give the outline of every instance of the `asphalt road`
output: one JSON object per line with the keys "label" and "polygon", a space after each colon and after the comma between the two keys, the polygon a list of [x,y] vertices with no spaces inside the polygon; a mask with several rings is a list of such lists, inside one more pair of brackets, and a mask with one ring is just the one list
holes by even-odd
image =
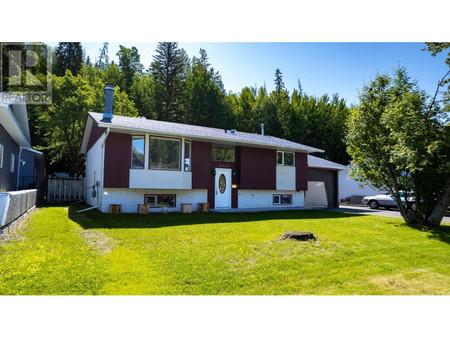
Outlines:
{"label": "asphalt road", "polygon": [[[359,213],[360,214],[369,215],[382,216],[398,218],[402,218],[398,210],[393,209],[387,210],[381,207],[380,209],[371,209],[367,206],[356,206],[342,205],[338,208],[329,208],[326,210],[341,212]],[[450,223],[450,216],[443,217],[443,223]]]}

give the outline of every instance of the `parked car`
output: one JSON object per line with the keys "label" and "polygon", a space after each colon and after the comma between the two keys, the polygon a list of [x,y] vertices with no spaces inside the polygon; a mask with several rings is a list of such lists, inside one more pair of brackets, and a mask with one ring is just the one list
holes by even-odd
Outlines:
{"label": "parked car", "polygon": [[[370,196],[366,196],[362,199],[362,203],[369,206],[372,209],[377,209],[381,206],[386,208],[387,209],[391,208],[392,207],[397,207],[396,201],[395,201],[394,197],[390,194],[378,194],[380,195]],[[409,197],[407,203],[407,204],[410,208],[414,210],[415,209],[415,205],[413,197]],[[400,192],[401,200],[404,204],[405,202],[404,193]]]}

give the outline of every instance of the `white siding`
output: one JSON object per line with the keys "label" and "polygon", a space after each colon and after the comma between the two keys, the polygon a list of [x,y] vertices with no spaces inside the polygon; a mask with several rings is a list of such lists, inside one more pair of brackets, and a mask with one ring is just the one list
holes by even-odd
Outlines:
{"label": "white siding", "polygon": [[192,189],[192,172],[177,171],[159,170],[136,169],[130,169],[130,188],[153,189]]}
{"label": "white siding", "polygon": [[[304,207],[304,191],[272,191],[250,190],[238,190],[238,208],[242,209],[247,208],[281,208],[292,207],[296,208],[300,207]],[[292,205],[273,205],[273,194],[292,194]]]}
{"label": "white siding", "polygon": [[[168,212],[180,211],[180,203],[192,203],[192,210],[195,211],[198,209],[198,203],[207,203],[207,190],[198,189],[192,190],[172,190],[139,189],[117,188],[105,188],[103,193],[102,200],[101,211],[106,213],[109,212],[109,204],[118,204],[122,205],[121,210],[122,213],[137,213],[137,205],[144,203],[144,195],[149,194],[176,194],[176,208],[168,208]],[[152,208],[151,211],[157,212],[161,212],[161,208]]]}
{"label": "white siding", "polygon": [[353,179],[349,177],[349,168],[339,171],[339,199],[341,200],[353,196],[361,196],[376,195],[382,193],[386,192],[374,189],[369,186],[360,187],[358,182]]}
{"label": "white siding", "polygon": [[[90,150],[86,153],[86,168],[85,181],[86,187],[85,191],[86,199],[87,204],[93,206],[100,202],[102,186],[103,186],[102,169],[103,149],[101,146],[105,137],[104,133],[95,143]],[[97,195],[99,197],[93,198],[92,195],[92,188],[96,181],[100,181],[100,186]]]}
{"label": "white siding", "polygon": [[276,170],[276,189],[281,191],[284,190],[290,190],[295,191],[296,189],[296,168],[292,166],[287,166],[277,165]]}

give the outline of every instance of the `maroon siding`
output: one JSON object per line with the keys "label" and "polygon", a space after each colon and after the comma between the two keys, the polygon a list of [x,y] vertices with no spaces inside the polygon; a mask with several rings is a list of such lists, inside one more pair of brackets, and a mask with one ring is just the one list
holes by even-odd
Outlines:
{"label": "maroon siding", "polygon": [[192,165],[191,163],[192,177],[192,189],[210,189],[211,173],[211,143],[193,141],[192,144],[191,157]]}
{"label": "maroon siding", "polygon": [[271,190],[276,190],[276,150],[259,148],[241,147],[240,156],[240,189]]}
{"label": "maroon siding", "polygon": [[305,153],[296,152],[295,155],[296,177],[296,190],[299,191],[307,191],[308,183],[308,171],[307,158],[307,154]]}
{"label": "maroon siding", "polygon": [[93,121],[93,123],[91,131],[89,138],[87,147],[86,152],[90,150],[91,148],[100,137],[105,131],[107,129],[99,127],[98,126],[97,122]]}
{"label": "maroon siding", "polygon": [[123,134],[110,132],[105,143],[105,153],[104,176],[104,186],[110,188],[129,188],[129,173],[131,166],[131,148],[132,136],[129,134]]}
{"label": "maroon siding", "polygon": [[191,159],[192,163],[191,165],[192,175],[192,189],[208,189],[208,201],[210,208],[214,208],[214,202],[215,204],[214,195],[214,176],[212,175],[211,158],[211,143],[204,142],[200,142],[192,141]]}

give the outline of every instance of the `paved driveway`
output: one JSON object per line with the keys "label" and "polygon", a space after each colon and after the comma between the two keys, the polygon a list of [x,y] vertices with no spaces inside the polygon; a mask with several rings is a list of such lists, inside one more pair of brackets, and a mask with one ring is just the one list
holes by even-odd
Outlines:
{"label": "paved driveway", "polygon": [[[325,210],[341,212],[346,212],[357,213],[366,215],[385,216],[387,217],[402,218],[399,212],[395,209],[387,210],[383,208],[377,209],[371,209],[367,206],[354,206],[342,205],[338,208],[329,208]],[[450,223],[450,216],[443,217],[443,223]]]}

